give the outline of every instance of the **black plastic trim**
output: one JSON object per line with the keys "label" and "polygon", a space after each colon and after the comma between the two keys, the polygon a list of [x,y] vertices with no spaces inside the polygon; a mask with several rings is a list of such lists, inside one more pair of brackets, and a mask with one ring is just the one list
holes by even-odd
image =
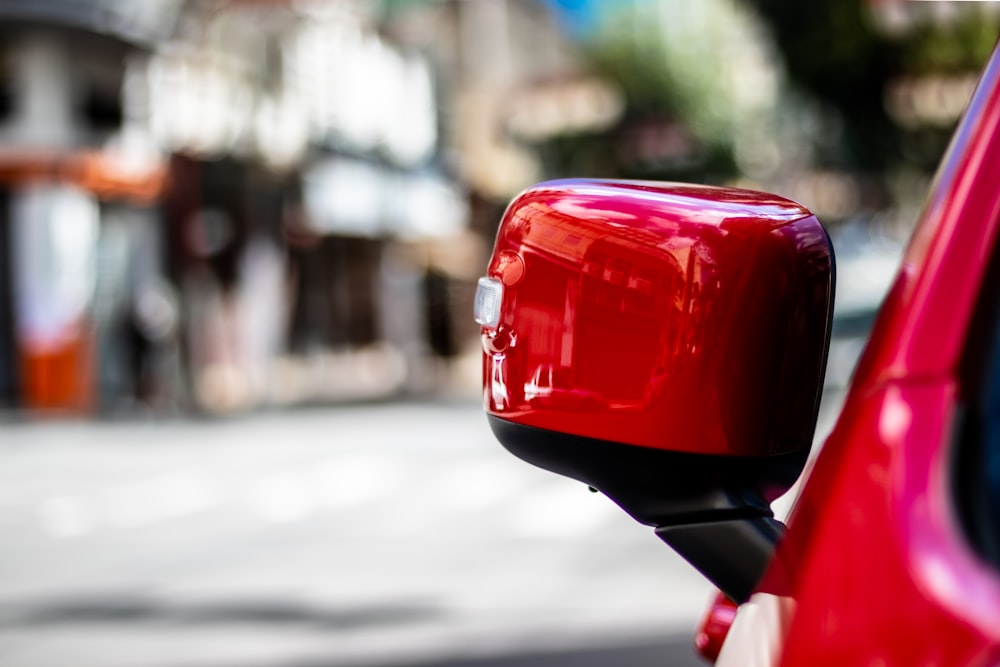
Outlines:
{"label": "black plastic trim", "polygon": [[674,452],[583,437],[522,425],[488,414],[490,427],[503,446],[516,456],[539,467],[582,481],[606,494],[635,519],[647,525],[660,526],[718,520],[770,516],[769,501],[793,484],[806,462],[809,449],[768,457],[737,457]]}
{"label": "black plastic trim", "polygon": [[690,563],[732,600],[741,603],[748,599],[764,574],[773,556],[776,545],[785,532],[785,526],[773,518],[757,517],[748,519],[717,521],[706,523],[665,526],[656,529],[656,534]]}
{"label": "black plastic trim", "polygon": [[773,518],[768,503],[770,489],[784,490],[795,481],[805,462],[809,449],[780,456],[753,458],[682,453],[599,440],[526,426],[488,415],[489,424],[499,441],[515,456],[543,468],[581,481],[603,492],[636,520],[656,527],[656,534],[737,603],[747,599],[763,575],[785,528]]}

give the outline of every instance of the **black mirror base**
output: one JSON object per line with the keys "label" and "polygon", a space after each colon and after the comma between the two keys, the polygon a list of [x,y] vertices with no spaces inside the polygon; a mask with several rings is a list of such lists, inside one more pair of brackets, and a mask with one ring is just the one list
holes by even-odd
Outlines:
{"label": "black mirror base", "polygon": [[808,449],[777,456],[763,457],[720,456],[671,451],[605,441],[532,427],[487,415],[492,431],[507,450],[531,464],[578,480],[604,493],[639,522],[656,527],[656,534],[737,603],[747,599],[763,575],[785,528],[773,518],[768,501],[790,487],[801,471],[808,454]]}
{"label": "black mirror base", "polygon": [[784,533],[784,525],[772,518],[759,517],[743,519],[665,526],[656,529],[656,534],[676,551],[732,600],[741,604],[748,599],[763,575],[773,556],[777,543]]}

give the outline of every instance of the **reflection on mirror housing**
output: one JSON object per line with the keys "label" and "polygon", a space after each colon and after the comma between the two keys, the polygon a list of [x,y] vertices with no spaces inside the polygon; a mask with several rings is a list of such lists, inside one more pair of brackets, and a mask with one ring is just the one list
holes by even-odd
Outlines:
{"label": "reflection on mirror housing", "polygon": [[493,292],[476,296],[485,303],[499,295],[490,319],[476,313],[482,327],[484,400],[491,427],[504,447],[529,462],[587,483],[603,492],[639,521],[654,526],[661,537],[733,599],[745,600],[763,573],[783,528],[771,515],[769,503],[789,488],[804,467],[814,432],[829,340],[834,264],[829,238],[813,214],[798,204],[776,196],[744,190],[663,183],[571,180],[542,183],[521,194],[504,213],[486,278]]}

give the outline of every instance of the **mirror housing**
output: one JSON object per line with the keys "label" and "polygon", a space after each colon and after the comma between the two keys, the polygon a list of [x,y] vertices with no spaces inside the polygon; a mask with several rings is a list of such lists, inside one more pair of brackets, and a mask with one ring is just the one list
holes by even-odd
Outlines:
{"label": "mirror housing", "polygon": [[769,504],[791,486],[804,466],[813,438],[829,342],[835,261],[828,235],[808,209],[781,197],[739,189],[647,182],[567,180],[536,184],[513,201],[503,216],[490,265],[476,295],[476,320],[482,324],[484,403],[493,432],[510,452],[541,467],[581,480],[609,496],[638,521],[657,527],[657,533],[737,601],[748,596],[765,568],[782,527],[772,519]]}

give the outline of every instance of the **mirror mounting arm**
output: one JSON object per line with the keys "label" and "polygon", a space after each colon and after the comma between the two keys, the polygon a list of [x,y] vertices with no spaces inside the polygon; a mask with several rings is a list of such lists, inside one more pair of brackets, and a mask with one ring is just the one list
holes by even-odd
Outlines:
{"label": "mirror mounting arm", "polygon": [[[501,444],[510,452],[531,464],[578,480],[605,494],[639,522],[654,527],[656,534],[734,601],[742,603],[748,598],[763,575],[785,530],[783,524],[773,518],[768,499],[760,487],[789,487],[806,461],[807,450],[760,458],[710,456],[633,446],[526,426],[490,415],[487,420]],[[563,454],[569,450],[576,454],[570,459]]]}
{"label": "mirror mounting arm", "polygon": [[759,517],[659,526],[655,533],[730,598],[740,604],[747,600],[761,579],[773,556],[777,544],[785,532],[785,525],[770,517]]}

